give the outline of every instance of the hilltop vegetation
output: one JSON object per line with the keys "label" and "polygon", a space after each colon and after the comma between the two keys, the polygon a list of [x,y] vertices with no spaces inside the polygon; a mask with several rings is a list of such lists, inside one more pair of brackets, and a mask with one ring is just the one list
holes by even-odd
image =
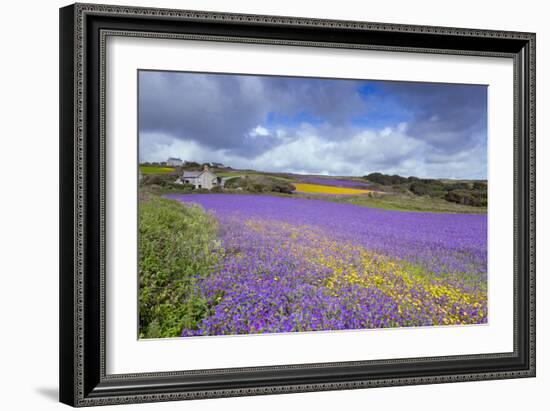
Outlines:
{"label": "hilltop vegetation", "polygon": [[295,191],[295,186],[281,178],[263,175],[244,175],[246,176],[232,178],[226,181],[225,187],[229,189],[240,189],[252,193],[263,193],[270,192],[291,194]]}
{"label": "hilltop vegetation", "polygon": [[487,183],[483,181],[455,181],[451,182],[435,179],[423,179],[415,177],[403,177],[396,175],[387,175],[380,173],[372,173],[363,177],[386,191],[393,191],[400,192],[409,191],[418,196],[428,196],[432,198],[436,198],[463,205],[478,207],[487,207]]}

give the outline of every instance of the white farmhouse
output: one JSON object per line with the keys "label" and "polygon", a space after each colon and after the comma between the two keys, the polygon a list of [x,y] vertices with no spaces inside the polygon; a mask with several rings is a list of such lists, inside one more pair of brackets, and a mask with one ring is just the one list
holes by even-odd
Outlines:
{"label": "white farmhouse", "polygon": [[175,167],[179,167],[182,166],[183,162],[181,159],[177,158],[170,157],[167,161],[166,164],[169,166]]}
{"label": "white farmhouse", "polygon": [[217,186],[222,186],[223,188],[224,183],[223,179],[217,176],[211,171],[209,169],[206,165],[202,171],[184,171],[182,175],[178,179],[175,183],[184,184],[192,184],[195,189],[207,189],[209,190]]}

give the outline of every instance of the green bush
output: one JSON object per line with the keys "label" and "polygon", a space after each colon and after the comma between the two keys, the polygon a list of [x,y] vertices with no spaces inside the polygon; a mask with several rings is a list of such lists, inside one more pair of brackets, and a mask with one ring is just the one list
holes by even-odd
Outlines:
{"label": "green bush", "polygon": [[189,193],[195,189],[195,187],[191,184],[183,183],[185,184],[175,183],[167,183],[163,186],[166,191],[176,191],[180,193]]}
{"label": "green bush", "polygon": [[204,167],[200,164],[196,162],[190,161],[185,161],[182,167],[183,169],[190,170],[202,170]]}
{"label": "green bush", "polygon": [[445,200],[456,203],[465,205],[476,206],[476,207],[487,206],[487,194],[481,191],[475,190],[453,190],[448,192],[445,196]]}
{"label": "green bush", "polygon": [[473,183],[473,188],[476,190],[483,191],[487,192],[487,184],[484,182],[477,181]]}
{"label": "green bush", "polygon": [[462,182],[459,182],[455,183],[445,184],[444,187],[446,191],[461,190],[470,190],[472,187],[472,185],[468,183]]}
{"label": "green bush", "polygon": [[194,329],[208,311],[206,301],[200,294],[196,286],[197,280],[209,274],[221,255],[221,247],[217,239],[217,227],[215,219],[197,206],[185,206],[175,201],[161,198],[151,193],[141,192],[140,196],[139,219],[139,333],[141,338],[174,337],[179,336],[183,327]]}
{"label": "green bush", "polygon": [[243,178],[241,177],[234,177],[236,178],[231,178],[225,181],[224,187],[228,189],[232,189],[236,188],[241,187],[242,182]]}
{"label": "green bush", "polygon": [[398,185],[409,182],[407,178],[396,175],[387,175],[377,172],[362,177],[370,181],[378,184],[387,186]]}
{"label": "green bush", "polygon": [[288,182],[280,180],[273,179],[271,183],[270,191],[275,192],[290,194],[296,189],[294,185]]}
{"label": "green bush", "polygon": [[283,180],[266,176],[254,176],[246,175],[248,176],[234,178],[227,180],[224,186],[229,189],[235,189],[240,188],[248,192],[257,193],[265,193],[270,192],[291,194],[295,190],[295,186],[292,184]]}
{"label": "green bush", "polygon": [[436,184],[429,182],[428,183],[420,181],[421,182],[415,182],[410,185],[410,191],[417,195],[421,196],[428,195],[432,197],[442,197],[446,194],[443,189],[443,185],[439,184]]}
{"label": "green bush", "polygon": [[165,174],[158,174],[144,175],[139,183],[143,186],[148,186],[157,185],[163,187],[175,183],[177,176],[171,173]]}

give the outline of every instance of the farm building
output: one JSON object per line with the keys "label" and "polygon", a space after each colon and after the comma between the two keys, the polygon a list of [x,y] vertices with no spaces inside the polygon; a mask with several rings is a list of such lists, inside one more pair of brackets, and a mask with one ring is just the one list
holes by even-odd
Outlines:
{"label": "farm building", "polygon": [[184,184],[192,184],[196,190],[201,188],[209,190],[217,186],[224,186],[224,180],[220,177],[216,176],[206,165],[202,171],[184,171],[182,175],[178,179],[175,183]]}
{"label": "farm building", "polygon": [[181,159],[177,158],[170,157],[167,161],[166,163],[168,166],[177,167],[181,166],[183,165],[183,161]]}

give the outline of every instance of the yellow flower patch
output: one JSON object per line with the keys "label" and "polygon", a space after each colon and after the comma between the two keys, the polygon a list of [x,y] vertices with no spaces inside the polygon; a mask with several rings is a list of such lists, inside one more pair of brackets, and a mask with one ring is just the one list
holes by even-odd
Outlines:
{"label": "yellow flower patch", "polygon": [[370,190],[349,188],[337,187],[325,185],[321,185],[304,183],[294,183],[297,192],[309,194],[319,194],[342,195],[357,195],[366,194],[372,191]]}
{"label": "yellow flower patch", "polygon": [[[303,259],[313,266],[327,271],[327,276],[322,281],[322,285],[330,295],[337,297],[344,284],[351,284],[366,288],[376,288],[396,302],[398,306],[398,313],[404,315],[408,312],[424,313],[430,317],[434,325],[469,324],[478,320],[466,312],[467,307],[477,309],[481,307],[481,303],[486,297],[486,290],[468,292],[449,284],[442,283],[440,278],[430,276],[425,272],[406,262],[394,260],[368,250],[361,246],[347,242],[337,241],[329,237],[323,232],[307,226],[297,226],[286,223],[248,220],[246,226],[268,236],[272,233],[284,233],[287,238],[300,241],[284,242],[282,246],[298,259]],[[477,315],[481,318],[484,314],[481,309]]]}

